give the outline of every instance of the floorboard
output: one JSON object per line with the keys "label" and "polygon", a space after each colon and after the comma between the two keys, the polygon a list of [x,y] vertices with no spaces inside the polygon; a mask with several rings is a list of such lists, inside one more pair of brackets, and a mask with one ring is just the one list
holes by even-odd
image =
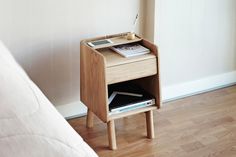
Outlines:
{"label": "floorboard", "polygon": [[236,157],[236,86],[230,87],[182,99],[164,104],[160,110],[154,112],[155,134],[155,139],[151,140],[146,138],[145,115],[141,114],[121,119],[115,120],[116,128],[118,149],[115,151],[108,150],[108,144],[106,124],[103,124],[100,120],[96,119],[94,123],[94,127],[91,130],[86,128],[85,117],[69,120],[70,124],[97,153],[101,157]]}

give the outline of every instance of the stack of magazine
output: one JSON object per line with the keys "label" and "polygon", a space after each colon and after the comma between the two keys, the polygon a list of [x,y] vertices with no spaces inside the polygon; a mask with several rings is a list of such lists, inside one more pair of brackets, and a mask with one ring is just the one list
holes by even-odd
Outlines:
{"label": "stack of magazine", "polygon": [[130,57],[137,56],[145,54],[150,53],[150,50],[147,48],[137,43],[131,43],[133,44],[128,44],[115,46],[111,47],[111,49],[123,56],[126,57]]}
{"label": "stack of magazine", "polygon": [[109,85],[108,90],[109,97],[108,101],[110,114],[114,114],[121,113],[145,107],[150,106],[155,104],[155,98],[144,90],[138,86],[134,84],[130,83],[118,83],[120,84]]}

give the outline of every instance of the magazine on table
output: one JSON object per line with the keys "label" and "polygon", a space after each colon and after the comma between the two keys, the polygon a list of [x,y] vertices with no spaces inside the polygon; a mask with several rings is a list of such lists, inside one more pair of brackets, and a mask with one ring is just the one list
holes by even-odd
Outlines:
{"label": "magazine on table", "polygon": [[128,44],[115,46],[111,47],[111,49],[123,56],[126,57],[130,57],[137,56],[145,54],[150,53],[150,50],[147,48],[137,43],[132,43],[134,44]]}

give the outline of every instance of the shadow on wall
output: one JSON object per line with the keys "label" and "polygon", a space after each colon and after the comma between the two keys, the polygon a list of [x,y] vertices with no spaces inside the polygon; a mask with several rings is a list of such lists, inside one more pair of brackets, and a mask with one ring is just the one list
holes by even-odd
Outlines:
{"label": "shadow on wall", "polygon": [[31,78],[40,88],[43,92],[54,105],[60,105],[70,103],[73,101],[79,101],[79,84],[80,72],[79,68],[80,62],[79,63],[80,56],[79,52],[80,48],[80,41],[73,42],[69,40],[66,41],[56,42],[57,41],[42,43],[39,45],[34,45],[28,53],[30,57],[27,59],[27,63],[24,67]]}

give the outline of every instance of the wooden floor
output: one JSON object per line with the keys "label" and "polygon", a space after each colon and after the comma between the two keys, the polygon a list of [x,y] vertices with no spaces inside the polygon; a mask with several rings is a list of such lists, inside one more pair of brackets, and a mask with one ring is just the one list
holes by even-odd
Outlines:
{"label": "wooden floor", "polygon": [[108,150],[108,142],[107,138],[106,125],[99,120],[95,120],[94,128],[88,130],[85,125],[86,118],[81,118],[69,120],[70,124],[98,154],[101,157],[236,157],[236,86],[231,87],[182,99],[164,104],[160,110],[154,112],[155,132],[156,139],[152,140],[146,139],[145,120],[144,114],[136,115],[131,117],[115,120],[116,128],[118,149],[115,151]]}

